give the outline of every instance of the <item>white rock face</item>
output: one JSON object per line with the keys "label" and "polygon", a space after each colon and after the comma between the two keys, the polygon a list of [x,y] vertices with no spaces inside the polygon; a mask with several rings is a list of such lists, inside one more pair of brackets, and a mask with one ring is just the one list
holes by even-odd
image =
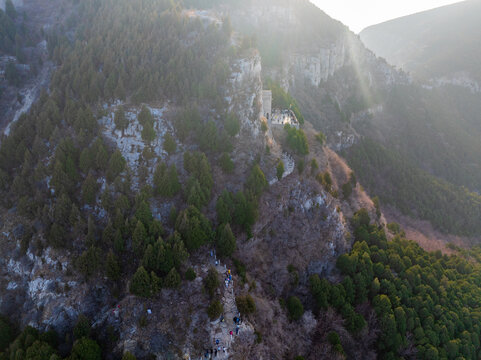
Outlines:
{"label": "white rock face", "polygon": [[[292,156],[285,152],[282,155],[281,161],[283,162],[284,166],[284,172],[282,176],[282,178],[284,178],[290,175],[294,171],[295,167],[295,161],[292,157]],[[272,185],[278,182],[277,176],[269,181],[269,185]]]}
{"label": "white rock face", "polygon": [[28,287],[28,294],[32,300],[37,301],[41,300],[47,297],[55,297],[55,294],[52,294],[49,290],[50,286],[53,284],[53,280],[47,279],[37,278],[29,282]]}
{"label": "white rock face", "polygon": [[360,78],[366,79],[365,86],[370,87],[375,84],[383,86],[389,86],[397,82],[407,83],[411,80],[404,74],[391,66],[383,60],[376,57],[374,53],[364,47],[358,37],[351,33],[347,32],[338,40],[326,45],[322,45],[320,49],[310,52],[294,53],[290,55],[290,59],[288,67],[281,72],[283,74],[291,72],[284,80],[295,79],[308,79],[313,86],[319,86],[320,83],[327,80],[333,76],[343,67],[350,66],[354,68]]}
{"label": "white rock face", "polygon": [[[115,143],[125,159],[128,165],[136,174],[140,163],[142,153],[147,146],[141,135],[143,127],[138,120],[140,109],[136,108],[127,110],[125,114],[130,123],[122,135],[122,131],[116,129],[114,119],[116,106],[109,108],[110,114],[99,121],[103,127],[103,131],[104,135]],[[155,154],[154,163],[150,170],[155,169],[155,164],[158,158],[163,159],[168,155],[163,148],[163,141],[164,135],[168,132],[174,135],[173,127],[162,117],[167,108],[167,105],[162,108],[158,108],[148,107],[154,118],[154,129],[156,133],[156,138],[151,144]],[[134,178],[133,186],[136,183]]]}
{"label": "white rock face", "polygon": [[423,87],[429,89],[441,87],[448,85],[452,85],[462,87],[468,89],[472,93],[481,93],[481,85],[476,80],[472,79],[468,73],[464,72],[461,72],[450,75],[437,78],[431,79],[428,84]]}
{"label": "white rock face", "polygon": [[343,41],[339,41],[321,49],[316,53],[311,55],[301,54],[292,54],[290,60],[295,72],[303,75],[304,77],[309,79],[314,86],[319,86],[320,82],[326,80],[342,67],[346,62],[347,56],[346,47]]}
{"label": "white rock face", "polygon": [[303,211],[309,211],[312,207],[317,206],[321,207],[322,205],[323,207],[326,202],[326,198],[322,194],[312,198],[310,198],[303,203],[302,208]]}
{"label": "white rock face", "polygon": [[229,111],[235,113],[238,117],[241,123],[241,130],[247,130],[256,138],[260,132],[260,119],[262,108],[262,88],[261,71],[262,71],[260,54],[256,51],[251,54],[251,56],[238,60],[233,64],[230,82],[225,98],[229,104]]}

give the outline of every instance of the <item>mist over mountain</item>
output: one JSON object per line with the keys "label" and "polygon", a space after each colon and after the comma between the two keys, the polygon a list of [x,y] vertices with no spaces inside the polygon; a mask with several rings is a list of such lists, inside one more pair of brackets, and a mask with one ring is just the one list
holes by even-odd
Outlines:
{"label": "mist over mountain", "polygon": [[440,79],[450,80],[458,78],[467,82],[470,78],[477,90],[481,82],[481,68],[478,60],[480,56],[481,42],[481,0],[469,0],[458,3],[404,17],[368,27],[360,33],[360,37],[367,47],[392,64],[412,73],[415,78],[425,81]]}

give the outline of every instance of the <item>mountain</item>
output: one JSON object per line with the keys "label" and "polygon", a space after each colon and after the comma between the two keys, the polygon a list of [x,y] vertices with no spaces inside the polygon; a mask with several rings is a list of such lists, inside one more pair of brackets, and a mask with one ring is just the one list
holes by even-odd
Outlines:
{"label": "mountain", "polygon": [[360,34],[362,41],[379,56],[384,58],[390,63],[410,72],[415,77],[425,82],[444,82],[463,83],[479,92],[481,81],[481,68],[478,60],[481,55],[481,0],[469,0],[458,3],[399,18],[366,28]]}
{"label": "mountain", "polygon": [[[274,80],[297,100],[305,118],[326,135],[329,146],[352,160],[362,154],[371,156],[363,158],[361,163],[353,162],[354,169],[372,196],[379,196],[382,203],[394,205],[405,214],[428,221],[445,233],[473,236],[479,235],[479,198],[477,194],[481,180],[481,145],[477,140],[481,130],[477,115],[480,110],[479,94],[458,86],[427,87],[422,83],[412,79],[403,70],[397,70],[365,47],[360,38],[311,4],[293,1],[256,3],[247,0],[242,5],[223,2],[221,9],[229,15],[235,29],[256,38],[262,58],[264,78]],[[380,162],[378,157],[385,155],[381,149],[396,152],[407,166],[400,168],[389,161]],[[409,191],[394,179],[401,177],[416,179],[420,176],[410,173],[416,169],[425,180],[408,185]],[[358,150],[365,140],[371,140],[380,145],[376,152]],[[361,166],[362,162],[383,164],[383,168]],[[419,192],[427,195],[435,186],[438,190],[430,196],[419,196]],[[380,174],[391,174],[393,180],[386,182],[387,176]],[[406,168],[411,169],[401,175],[400,170]]]}
{"label": "mountain", "polygon": [[[479,236],[480,196],[467,189],[477,187],[479,154],[476,94],[456,88],[426,88],[367,49],[358,36],[306,0],[51,0],[48,5],[38,0],[25,0],[16,8],[0,13],[7,41],[1,51],[10,75],[0,79],[3,131],[0,153],[0,359],[187,359],[191,358],[248,359],[473,359],[481,352],[479,340],[481,253],[478,246],[468,247],[467,239],[453,236],[459,245],[434,240],[439,251],[429,252],[407,238],[395,212],[387,219],[383,210],[392,207],[418,221],[427,221],[447,234]],[[30,64],[49,69],[40,83],[33,71],[12,78],[12,70]],[[28,101],[15,100],[16,93],[28,92]]]}

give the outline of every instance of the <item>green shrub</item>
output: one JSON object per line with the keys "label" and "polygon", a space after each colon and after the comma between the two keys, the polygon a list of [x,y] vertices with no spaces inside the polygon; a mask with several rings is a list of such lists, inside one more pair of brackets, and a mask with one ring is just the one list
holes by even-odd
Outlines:
{"label": "green shrub", "polygon": [[121,274],[121,271],[117,256],[112,252],[114,251],[110,251],[107,256],[106,265],[106,272],[107,276],[110,280],[115,281],[119,279]]}
{"label": "green shrub", "polygon": [[306,135],[303,130],[299,129],[299,130],[294,127],[291,127],[288,123],[283,127],[287,133],[287,142],[290,147],[300,155],[307,155],[309,152],[309,148]]}
{"label": "green shrub", "polygon": [[185,273],[185,275],[184,275],[186,280],[191,281],[195,280],[197,275],[196,274],[193,268],[189,268]]}
{"label": "green shrub", "polygon": [[268,187],[268,183],[266,179],[264,174],[260,168],[259,165],[255,165],[252,169],[250,174],[247,180],[246,187],[255,197],[260,196],[264,190]]}
{"label": "green shrub", "polygon": [[300,300],[296,296],[292,296],[288,298],[287,303],[286,302],[288,313],[289,311],[289,316],[292,320],[296,320],[296,321],[300,319],[304,313],[304,308]]}
{"label": "green shrub", "polygon": [[122,357],[122,360],[136,360],[136,357],[132,354],[129,352],[125,352]]}
{"label": "green shrub", "polygon": [[149,275],[144,267],[140,266],[132,277],[130,285],[130,292],[135,295],[143,297],[149,297],[151,293],[151,280]]}
{"label": "green shrub", "polygon": [[256,310],[255,300],[248,294],[244,296],[237,296],[236,299],[236,304],[239,311],[242,315],[246,315],[254,313]]}
{"label": "green shrub", "polygon": [[85,315],[81,314],[80,314],[77,320],[77,322],[73,330],[73,332],[75,339],[80,339],[84,337],[88,337],[90,335],[91,327],[90,321]]}
{"label": "green shrub", "polygon": [[205,288],[207,292],[211,298],[213,297],[220,283],[218,278],[218,274],[215,268],[211,267],[208,272],[207,276],[205,277],[203,282]]}
{"label": "green shrub", "polygon": [[231,113],[232,114],[228,114],[225,120],[225,128],[228,134],[233,137],[234,136],[238,134],[240,130],[240,122],[236,115]]}
{"label": "green shrub", "polygon": [[173,267],[167,275],[164,280],[164,283],[165,287],[172,288],[177,288],[181,283],[181,278],[179,274],[175,268]]}
{"label": "green shrub", "polygon": [[216,300],[212,301],[207,310],[207,313],[210,319],[213,320],[219,318],[220,316],[223,312],[224,311],[223,306],[219,300]]}
{"label": "green shrub", "polygon": [[70,358],[72,360],[101,360],[101,350],[99,346],[96,341],[84,337],[76,341],[73,346]]}
{"label": "green shrub", "polygon": [[6,349],[9,344],[13,339],[13,330],[8,320],[0,315],[0,353]]}
{"label": "green shrub", "polygon": [[176,152],[177,146],[175,140],[171,134],[167,132],[164,136],[163,141],[164,139],[163,148],[169,155],[171,155]]}
{"label": "green shrub", "polygon": [[197,249],[201,246],[212,240],[213,236],[212,226],[209,220],[194,206],[190,206],[178,214],[175,226],[175,229],[179,232],[186,247],[189,251],[193,251]]}
{"label": "green shrub", "polygon": [[337,332],[333,331],[331,331],[330,333],[329,331],[327,338],[330,344],[333,345],[340,344],[340,338]]}
{"label": "green shrub", "polygon": [[320,132],[315,136],[316,140],[318,140],[321,145],[325,145],[324,144],[326,141],[326,137],[324,133]]}
{"label": "green shrub", "polygon": [[262,132],[266,133],[268,129],[268,126],[266,121],[261,121],[261,128]]}
{"label": "green shrub", "polygon": [[236,249],[236,239],[233,233],[229,224],[225,224],[220,226],[217,238],[216,244],[216,248],[219,256],[224,257],[230,257]]}
{"label": "green shrub", "polygon": [[228,153],[223,153],[220,158],[219,160],[219,164],[224,173],[231,173],[234,171],[235,165]]}
{"label": "green shrub", "polygon": [[280,159],[276,168],[276,175],[279,181],[280,180],[281,180],[285,170],[283,161],[281,160]]}

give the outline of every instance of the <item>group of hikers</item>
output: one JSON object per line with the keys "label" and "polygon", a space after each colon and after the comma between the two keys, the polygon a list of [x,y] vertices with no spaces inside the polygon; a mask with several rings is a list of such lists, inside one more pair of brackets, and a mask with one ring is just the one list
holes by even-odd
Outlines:
{"label": "group of hikers", "polygon": [[[217,338],[214,338],[214,340],[213,347],[209,349],[205,349],[204,354],[204,358],[207,359],[212,359],[222,355],[226,356],[227,354],[227,349],[225,345],[221,345],[221,340]],[[235,316],[233,319],[233,323],[235,324],[235,332],[238,336],[240,325],[242,323],[242,319],[240,317],[240,313],[239,316]],[[231,340],[233,339],[233,334],[235,333],[231,330],[230,332]],[[220,322],[224,322],[225,321],[224,316],[221,316],[220,321]]]}
{"label": "group of hikers", "polygon": [[[228,348],[229,344],[221,344],[221,339],[217,338],[213,338],[213,346],[204,350],[203,359],[213,359],[218,357],[227,357]],[[233,323],[235,327],[229,333],[231,342],[233,340],[234,332],[237,336],[240,330],[240,326],[242,322],[242,320],[239,313],[238,315],[233,317]],[[224,264],[225,276],[224,283],[227,290],[230,284],[233,283],[233,279],[232,274],[230,269],[227,269]],[[215,264],[217,266],[221,265],[217,258],[215,250],[212,251],[210,251],[210,256],[214,258]],[[226,318],[222,314],[218,322],[224,323]]]}
{"label": "group of hikers", "polygon": [[204,353],[204,358],[207,359],[212,359],[215,357],[220,356],[221,352],[225,355],[227,354],[227,350],[225,346],[222,346],[222,348],[219,344],[219,339],[217,339],[216,342],[216,347],[214,347],[210,349],[206,349]]}
{"label": "group of hikers", "polygon": [[229,286],[232,281],[233,283],[232,276],[230,268],[226,273],[226,277],[224,281],[226,288],[226,290]]}

